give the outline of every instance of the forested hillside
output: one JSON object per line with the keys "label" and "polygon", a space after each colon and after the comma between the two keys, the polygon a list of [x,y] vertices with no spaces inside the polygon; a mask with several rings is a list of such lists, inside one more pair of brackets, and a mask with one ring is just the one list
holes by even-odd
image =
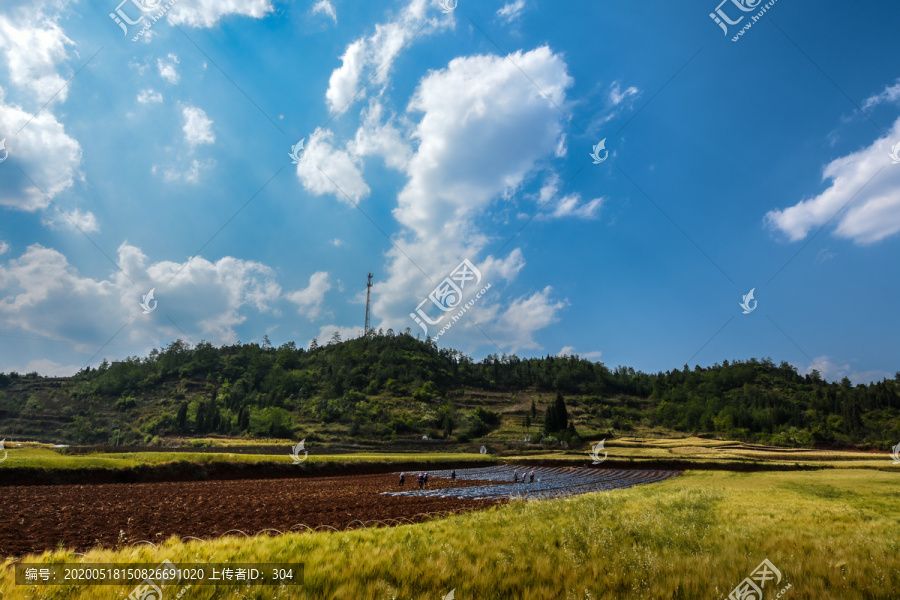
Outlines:
{"label": "forested hillside", "polygon": [[[70,378],[43,378],[35,374],[0,374],[0,436],[80,443],[148,443],[171,435],[188,436],[207,434],[289,437],[309,435],[379,440],[418,436],[466,441],[529,432],[537,441],[551,434],[572,441],[581,437],[651,430],[706,433],[731,438],[796,446],[823,445],[867,445],[884,449],[900,441],[900,376],[873,384],[852,386],[849,380],[827,383],[815,372],[802,377],[789,363],[774,364],[768,359],[680,369],[652,374],[571,357],[522,358],[492,355],[477,362],[458,352],[390,330],[343,342],[336,337],[327,345],[301,349],[290,343],[275,348],[267,343],[216,347],[204,342],[192,347],[178,340],[148,355],[84,370]],[[564,433],[548,409],[559,393],[569,410]]]}

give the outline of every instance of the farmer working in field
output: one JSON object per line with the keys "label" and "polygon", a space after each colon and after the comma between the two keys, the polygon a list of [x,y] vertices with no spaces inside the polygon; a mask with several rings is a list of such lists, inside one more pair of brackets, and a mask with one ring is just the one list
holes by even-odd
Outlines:
{"label": "farmer working in field", "polygon": [[404,485],[405,481],[405,472],[401,472],[399,482],[399,486],[401,487]]}

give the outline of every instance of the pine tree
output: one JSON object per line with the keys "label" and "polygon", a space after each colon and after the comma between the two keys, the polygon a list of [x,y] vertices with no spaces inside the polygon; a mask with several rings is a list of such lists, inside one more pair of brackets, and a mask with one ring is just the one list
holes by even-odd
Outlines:
{"label": "pine tree", "polygon": [[561,393],[559,391],[557,394],[555,403],[556,419],[558,431],[567,429],[568,424],[568,415],[564,399]]}
{"label": "pine tree", "polygon": [[187,418],[188,406],[187,402],[182,402],[179,408],[176,418],[176,425],[179,431],[184,432],[186,428]]}
{"label": "pine tree", "polygon": [[558,431],[558,427],[557,414],[555,409],[555,405],[551,404],[546,409],[544,421],[544,430],[548,435]]}

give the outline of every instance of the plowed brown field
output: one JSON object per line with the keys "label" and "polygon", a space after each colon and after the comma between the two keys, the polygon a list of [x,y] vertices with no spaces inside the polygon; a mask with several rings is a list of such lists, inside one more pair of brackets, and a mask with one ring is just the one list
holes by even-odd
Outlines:
{"label": "plowed brown field", "polygon": [[[97,546],[107,547],[147,540],[157,544],[173,535],[183,538],[189,536],[205,539],[221,536],[234,529],[251,535],[266,529],[285,531],[328,526],[338,529],[375,525],[427,520],[451,512],[469,511],[496,505],[503,501],[421,497],[386,497],[379,492],[399,490],[397,476],[392,474],[264,480],[37,486],[11,486],[2,488],[2,515],[0,519],[0,556],[16,556],[54,548],[61,543],[64,547],[80,551]],[[429,478],[428,489],[476,485],[480,482]],[[405,489],[416,488],[415,476],[407,474]]]}

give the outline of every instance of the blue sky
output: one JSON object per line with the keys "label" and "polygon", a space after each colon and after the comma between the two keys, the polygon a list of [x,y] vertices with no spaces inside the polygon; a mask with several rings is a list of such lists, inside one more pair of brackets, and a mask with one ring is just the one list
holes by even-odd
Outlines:
{"label": "blue sky", "polygon": [[[270,339],[274,345],[360,335],[364,319],[366,273],[373,272],[373,326],[436,336],[438,343],[480,358],[490,353],[571,354],[651,372],[758,356],[787,361],[803,372],[816,368],[830,379],[879,380],[899,370],[900,163],[900,76],[894,59],[899,6],[745,0],[702,2],[480,2],[301,0],[142,0],[127,1],[13,0],[0,7],[0,139],[0,286],[0,370],[69,375],[86,365],[146,353],[177,338],[219,344]],[[460,288],[447,287],[464,259],[476,269]],[[132,22],[125,33],[110,16],[118,10]],[[710,17],[717,11],[728,19],[727,34]],[[417,309],[434,324],[420,327],[411,316]],[[151,14],[166,12],[134,41]],[[739,305],[753,288],[752,313]],[[597,165],[589,153],[605,139]]]}

